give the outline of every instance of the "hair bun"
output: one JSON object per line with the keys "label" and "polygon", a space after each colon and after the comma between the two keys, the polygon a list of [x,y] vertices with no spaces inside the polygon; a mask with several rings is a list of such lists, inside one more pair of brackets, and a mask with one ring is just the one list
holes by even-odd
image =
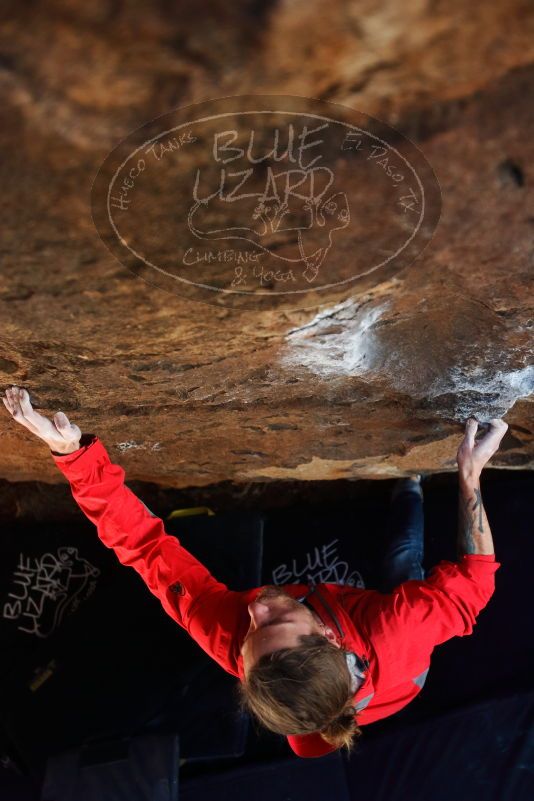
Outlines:
{"label": "hair bun", "polygon": [[355,706],[351,705],[345,707],[339,715],[328,725],[321,731],[321,735],[324,740],[337,748],[346,747],[348,751],[362,733],[357,724],[356,711]]}

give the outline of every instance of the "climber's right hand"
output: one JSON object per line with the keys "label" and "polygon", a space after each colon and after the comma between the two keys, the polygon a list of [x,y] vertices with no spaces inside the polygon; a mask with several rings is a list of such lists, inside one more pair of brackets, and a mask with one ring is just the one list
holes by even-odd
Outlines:
{"label": "climber's right hand", "polygon": [[458,449],[457,460],[460,480],[469,483],[477,483],[483,468],[498,449],[501,441],[508,428],[508,424],[504,420],[496,418],[489,421],[489,426],[487,432],[479,440],[475,441],[475,437],[479,423],[472,417],[467,420],[464,437]]}
{"label": "climber's right hand", "polygon": [[80,448],[81,431],[77,425],[71,424],[64,412],[57,412],[51,421],[34,410],[31,403],[28,391],[13,385],[5,391],[5,395],[2,399],[7,410],[15,420],[26,428],[33,434],[43,440],[52,451],[62,454],[72,453]]}

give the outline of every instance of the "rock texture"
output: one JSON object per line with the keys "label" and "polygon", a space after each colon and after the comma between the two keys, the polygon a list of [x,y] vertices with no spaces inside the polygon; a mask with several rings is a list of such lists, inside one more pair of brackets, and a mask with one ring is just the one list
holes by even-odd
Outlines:
{"label": "rock texture", "polygon": [[[131,478],[179,488],[233,482],[391,477],[413,471],[452,471],[463,422],[470,413],[482,420],[503,414],[510,427],[494,465],[511,468],[534,467],[532,278],[534,274],[534,12],[526,0],[474,5],[465,2],[341,2],[204,2],[201,21],[198,2],[140,4],[106,0],[85,4],[63,0],[8,5],[0,43],[2,232],[0,378],[2,388],[14,383],[27,387],[37,407],[49,414],[62,409],[85,430],[97,433]],[[88,203],[92,181],[106,154],[134,129],[171,108],[225,95],[260,92],[317,97],[352,106],[391,124],[421,148],[441,184],[443,211],[434,239],[411,266],[339,303],[305,311],[243,311],[195,302],[152,288],[112,258],[95,232]],[[4,414],[0,421],[0,477],[12,481],[63,481],[45,448]]]}

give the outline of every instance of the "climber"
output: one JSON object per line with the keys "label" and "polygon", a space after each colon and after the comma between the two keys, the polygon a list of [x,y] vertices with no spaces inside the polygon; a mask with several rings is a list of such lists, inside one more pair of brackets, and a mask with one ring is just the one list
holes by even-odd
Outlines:
{"label": "climber", "polygon": [[103,444],[95,434],[85,434],[60,411],[50,420],[33,410],[27,390],[13,386],[5,391],[4,405],[14,419],[47,444],[56,465],[69,482],[75,501],[94,524],[103,543],[114,550],[120,562],[136,569],[165,610],[222,668],[239,679],[239,702],[270,730],[285,735],[293,751],[303,757],[320,756],[345,746],[349,751],[362,731],[359,727],[399,711],[417,695],[426,680],[433,648],[452,637],[470,634],[477,617],[494,592],[494,575],[500,564],[495,559],[492,537],[480,492],[480,472],[498,448],[508,426],[500,419],[491,420],[486,433],[475,441],[478,423],[470,417],[457,453],[460,496],[457,562],[442,561],[426,575],[421,563],[423,551],[422,492],[418,476],[399,480],[394,489],[388,544],[384,560],[384,584],[379,591],[334,584],[266,586],[241,592],[229,590],[172,536],[165,533],[164,524],[124,485],[124,469],[111,462]]}

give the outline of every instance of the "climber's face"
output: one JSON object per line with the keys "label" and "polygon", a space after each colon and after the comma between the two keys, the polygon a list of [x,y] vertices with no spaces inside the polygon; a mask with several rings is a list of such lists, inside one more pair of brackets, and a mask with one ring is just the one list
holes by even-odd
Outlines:
{"label": "climber's face", "polygon": [[241,649],[245,673],[249,671],[261,656],[285,648],[291,648],[299,645],[301,635],[318,634],[331,638],[331,630],[323,625],[320,619],[305,606],[294,599],[277,586],[265,587],[248,606],[250,618],[250,626]]}

